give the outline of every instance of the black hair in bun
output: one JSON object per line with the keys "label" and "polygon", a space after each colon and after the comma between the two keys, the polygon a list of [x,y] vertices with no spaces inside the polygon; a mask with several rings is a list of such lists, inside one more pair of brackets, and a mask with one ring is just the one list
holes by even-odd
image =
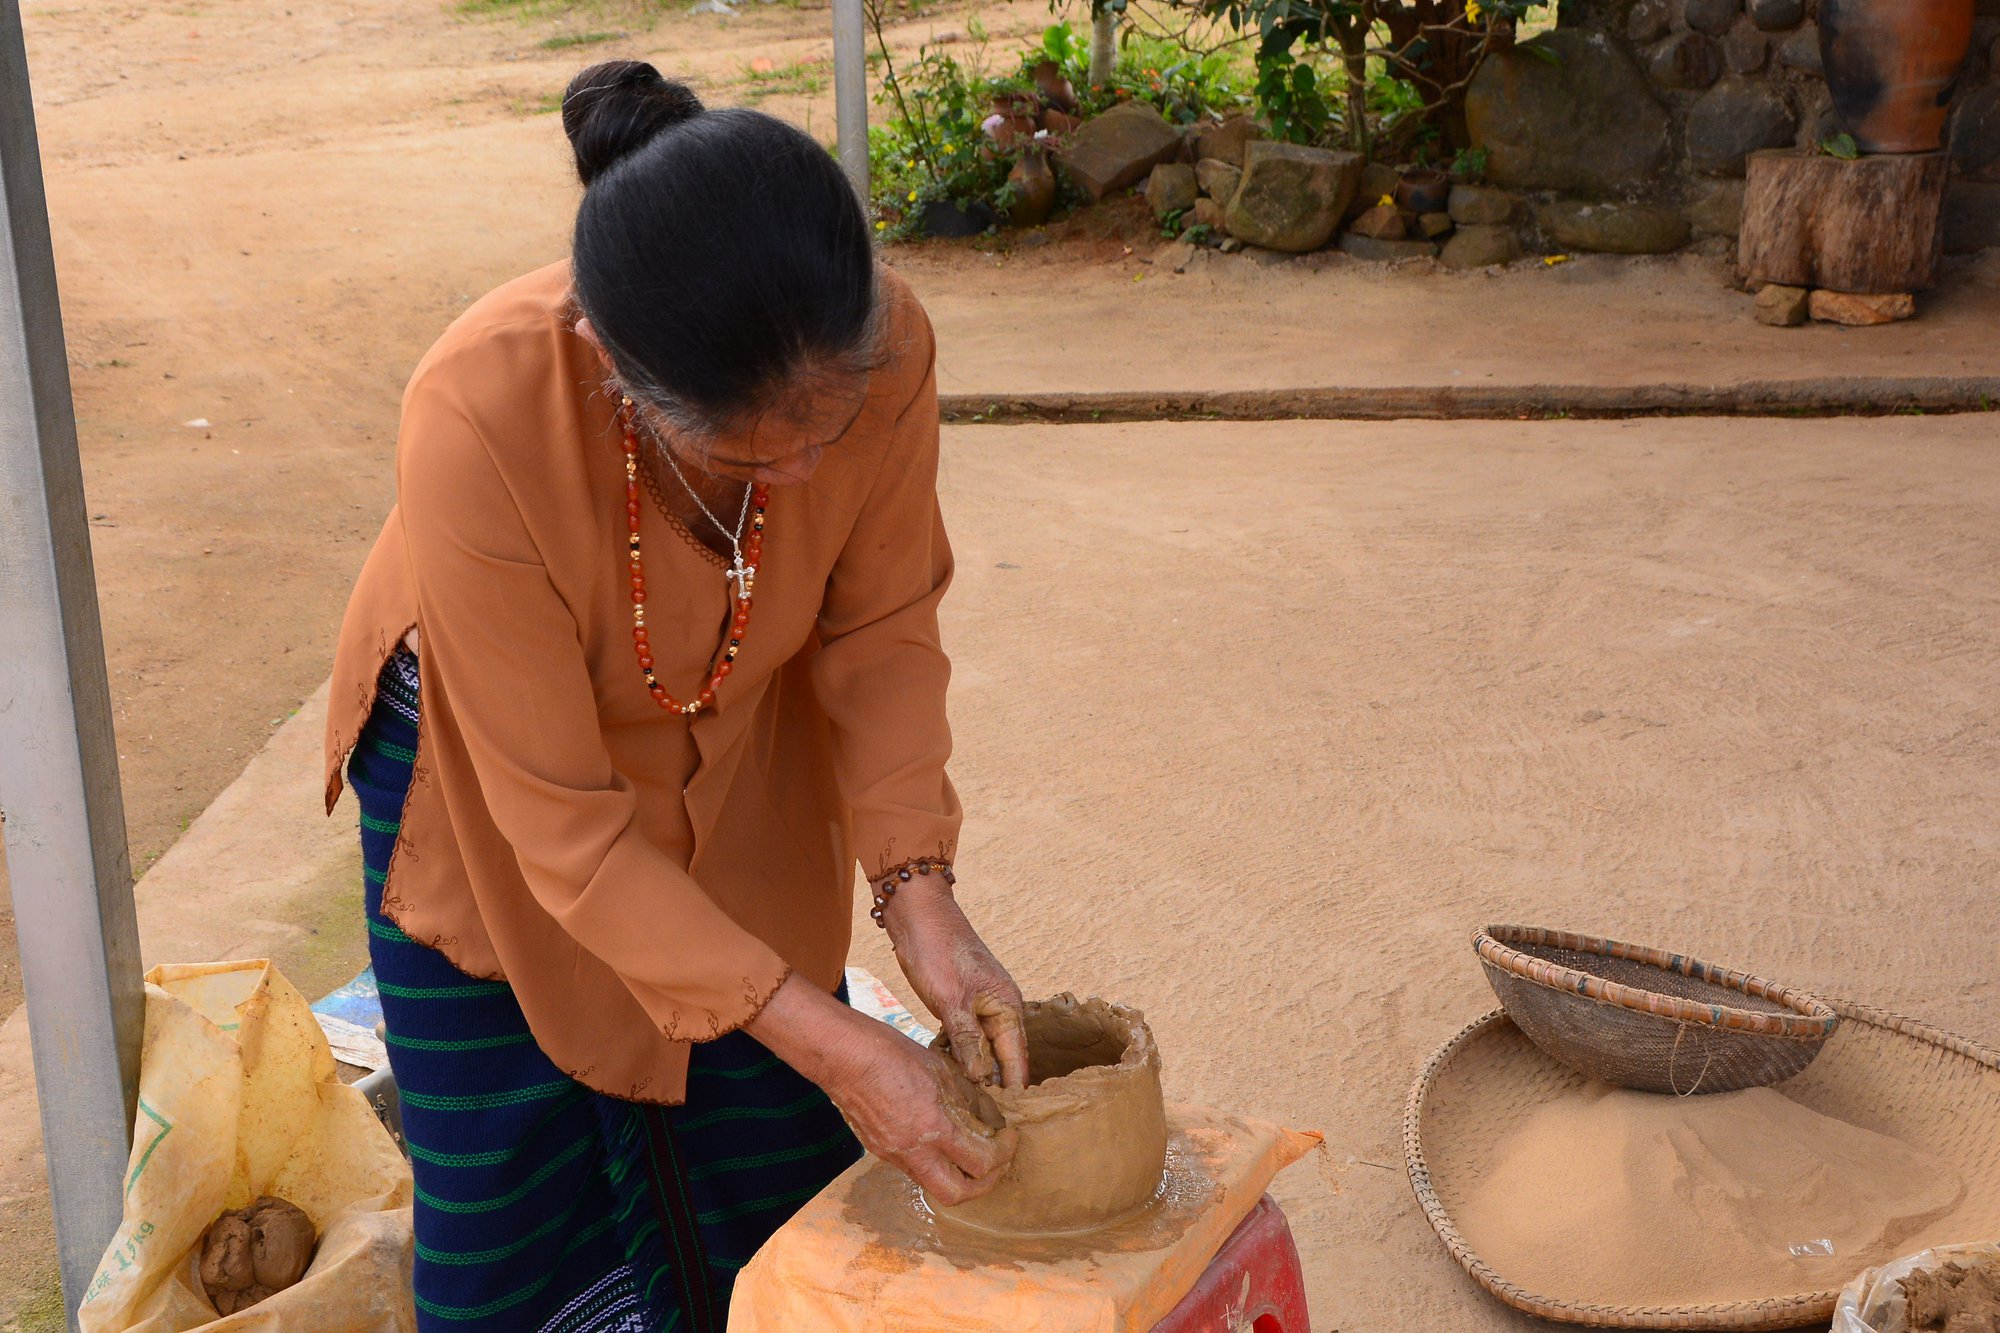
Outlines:
{"label": "black hair in bun", "polygon": [[667,127],[693,119],[705,110],[701,100],[686,85],[665,79],[653,65],[642,61],[620,60],[593,65],[574,76],[564,95],[561,112],[564,129],[573,149],[578,176],[586,186],[617,161],[646,144]]}

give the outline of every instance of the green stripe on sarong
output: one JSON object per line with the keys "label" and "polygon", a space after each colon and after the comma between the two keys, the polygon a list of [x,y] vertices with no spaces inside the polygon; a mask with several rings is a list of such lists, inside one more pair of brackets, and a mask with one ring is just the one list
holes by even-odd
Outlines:
{"label": "green stripe on sarong", "polygon": [[466,1094],[438,1094],[400,1091],[400,1099],[403,1104],[430,1111],[466,1111],[490,1109],[544,1100],[559,1096],[574,1085],[569,1079],[558,1080],[490,1093]]}
{"label": "green stripe on sarong", "polygon": [[454,1052],[485,1050],[533,1042],[531,1033],[506,1034],[492,1037],[453,1040],[404,1037],[389,1032],[385,1039],[388,1045],[415,1050]]}
{"label": "green stripe on sarong", "polygon": [[413,939],[395,925],[386,921],[380,921],[370,918],[367,923],[370,934],[376,937],[392,943],[414,943]]}
{"label": "green stripe on sarong", "polygon": [[[398,998],[425,999],[477,998],[505,993],[509,988],[506,982],[475,982],[459,985],[436,987],[416,987],[396,985],[378,980],[377,988],[380,993]],[[403,1100],[409,1100],[406,1093]]]}
{"label": "green stripe on sarong", "polygon": [[[458,1321],[484,1320],[533,1298],[546,1288],[557,1274],[552,1266],[551,1271],[516,1291],[478,1306],[466,1307],[441,1305],[427,1300],[420,1295],[416,1296],[416,1303],[424,1312],[437,1318]],[[563,1259],[609,1229],[609,1220],[605,1219],[584,1228],[573,1236],[562,1252]]]}
{"label": "green stripe on sarong", "polygon": [[461,1168],[503,1165],[539,1144],[538,1136],[551,1121],[589,1096],[589,1090],[579,1085],[568,1095],[553,1103],[518,1142],[509,1148],[469,1153],[444,1153],[423,1146],[405,1137],[405,1144],[411,1156],[431,1164],[452,1168]]}
{"label": "green stripe on sarong", "polygon": [[698,1213],[697,1221],[705,1226],[757,1212],[769,1210],[795,1203],[801,1203],[814,1197],[821,1191],[815,1186],[778,1195]]}
{"label": "green stripe on sarong", "polygon": [[714,1176],[745,1169],[764,1167],[805,1160],[853,1143],[851,1132],[844,1127],[820,1143],[758,1154],[722,1159],[703,1163],[690,1169],[687,1176],[690,1181],[698,1181]]}
{"label": "green stripe on sarong", "polygon": [[416,751],[381,739],[371,734],[366,738],[369,747],[385,757],[404,764],[414,764],[416,757]]}
{"label": "green stripe on sarong", "polygon": [[[444,1212],[463,1215],[496,1211],[518,1202],[570,1163],[589,1151],[595,1139],[595,1135],[585,1135],[553,1158],[518,1187],[496,1198],[474,1201],[453,1201],[436,1198],[420,1187],[415,1190],[416,1196],[429,1206]],[[612,1225],[612,1219],[605,1218],[604,1225]]]}
{"label": "green stripe on sarong", "polygon": [[787,1105],[776,1107],[723,1107],[680,1122],[675,1128],[681,1132],[689,1132],[714,1124],[743,1119],[783,1119],[797,1115],[824,1101],[825,1094],[817,1090]]}
{"label": "green stripe on sarong", "polygon": [[377,819],[364,812],[360,814],[359,822],[363,828],[379,833],[393,835],[398,833],[400,829],[400,821],[393,821]]}

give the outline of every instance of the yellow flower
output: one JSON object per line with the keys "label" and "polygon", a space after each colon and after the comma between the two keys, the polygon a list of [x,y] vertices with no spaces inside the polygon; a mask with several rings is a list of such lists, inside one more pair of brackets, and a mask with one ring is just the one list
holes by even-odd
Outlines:
{"label": "yellow flower", "polygon": [[1545,265],[1551,267],[1569,262],[1571,258],[1568,254],[1558,254],[1543,257]]}
{"label": "yellow flower", "polygon": [[886,221],[879,220],[874,223],[875,230],[880,231],[886,230],[888,225]]}
{"label": "yellow flower", "polygon": [[1384,194],[1378,200],[1378,207],[1395,207],[1395,201],[1392,195]]}
{"label": "yellow flower", "polygon": [[908,192],[907,201],[914,203],[917,199],[918,195],[916,190],[913,189]]}
{"label": "yellow flower", "polygon": [[1483,11],[1481,0],[1466,0],[1466,13],[1468,20],[1476,22],[1481,18]]}

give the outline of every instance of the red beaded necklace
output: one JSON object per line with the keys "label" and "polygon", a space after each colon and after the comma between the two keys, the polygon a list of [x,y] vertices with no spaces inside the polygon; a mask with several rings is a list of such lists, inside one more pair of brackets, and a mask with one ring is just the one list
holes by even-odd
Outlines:
{"label": "red beaded necklace", "polygon": [[751,519],[749,536],[727,577],[734,581],[731,619],[726,643],[714,661],[708,681],[693,701],[683,704],[668,693],[655,674],[645,617],[646,589],[640,538],[642,458],[634,405],[628,397],[621,402],[619,418],[623,434],[626,468],[626,502],[635,654],[649,692],[662,709],[690,716],[714,705],[717,691],[730,672],[747,632],[756,573],[760,564],[769,487],[759,484],[750,493]]}

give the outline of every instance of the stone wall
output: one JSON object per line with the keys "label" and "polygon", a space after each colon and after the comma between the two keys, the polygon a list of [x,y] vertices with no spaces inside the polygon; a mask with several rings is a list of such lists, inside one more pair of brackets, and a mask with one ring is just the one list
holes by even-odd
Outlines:
{"label": "stone wall", "polygon": [[[1700,235],[1733,236],[1739,226],[1746,157],[1760,148],[1812,145],[1838,132],[1820,62],[1815,0],[1576,0],[1559,29],[1488,61],[1470,90],[1466,112],[1475,141],[1490,152],[1488,178],[1500,185],[1556,199],[1632,203],[1674,210]],[[1947,208],[1947,249],[1955,254],[2000,245],[2000,0],[1975,0],[1979,16],[1948,133],[1955,171]]]}

